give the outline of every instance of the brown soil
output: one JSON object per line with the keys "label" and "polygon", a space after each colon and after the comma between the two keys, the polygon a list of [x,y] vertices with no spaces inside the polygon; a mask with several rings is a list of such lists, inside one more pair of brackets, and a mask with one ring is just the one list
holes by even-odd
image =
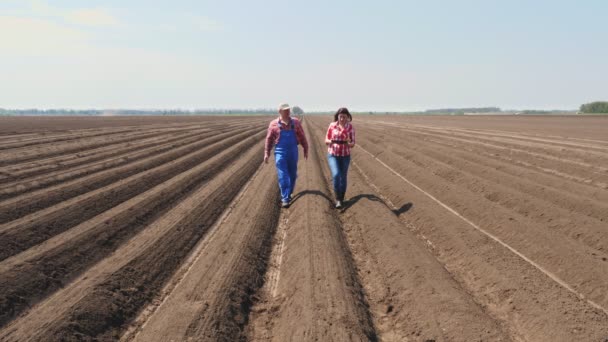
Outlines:
{"label": "brown soil", "polygon": [[345,209],[335,210],[323,137],[330,118],[307,116],[304,124],[311,146],[309,160],[300,159],[298,183],[291,208],[279,210],[275,166],[262,164],[262,143],[269,117],[0,118],[0,331],[0,341],[99,340],[346,341],[608,341],[608,155],[607,118],[587,116],[526,117],[356,116],[357,146],[353,151]]}

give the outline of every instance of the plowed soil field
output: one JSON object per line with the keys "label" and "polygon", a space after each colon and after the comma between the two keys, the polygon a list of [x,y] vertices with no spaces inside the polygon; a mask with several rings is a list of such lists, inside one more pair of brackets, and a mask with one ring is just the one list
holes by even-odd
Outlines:
{"label": "plowed soil field", "polygon": [[520,117],[358,116],[354,120],[358,144],[353,150],[345,208],[334,209],[324,136],[331,117],[309,116],[302,118],[310,146],[309,160],[300,159],[294,199],[289,209],[279,209],[279,195],[274,164],[263,164],[263,142],[270,117],[210,117],[0,118],[0,341],[120,340],[138,341],[608,341],[608,117]]}

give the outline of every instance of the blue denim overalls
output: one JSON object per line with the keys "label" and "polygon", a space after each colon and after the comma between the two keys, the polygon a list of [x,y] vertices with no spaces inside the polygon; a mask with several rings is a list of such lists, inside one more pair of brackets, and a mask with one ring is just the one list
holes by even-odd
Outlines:
{"label": "blue denim overalls", "polygon": [[295,187],[297,175],[298,151],[298,144],[295,132],[295,127],[292,119],[290,125],[291,129],[287,130],[282,128],[282,124],[279,122],[280,133],[279,140],[275,148],[275,160],[282,202],[289,202],[291,199],[291,195]]}

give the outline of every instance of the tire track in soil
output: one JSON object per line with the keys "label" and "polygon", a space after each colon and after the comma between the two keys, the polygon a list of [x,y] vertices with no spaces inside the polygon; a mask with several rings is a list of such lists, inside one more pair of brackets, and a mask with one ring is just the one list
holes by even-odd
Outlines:
{"label": "tire track in soil", "polygon": [[605,227],[608,220],[608,206],[589,197],[575,196],[563,191],[555,191],[531,184],[525,177],[520,178],[498,173],[494,169],[462,162],[463,158],[459,158],[458,154],[450,154],[442,152],[437,153],[424,149],[414,152],[415,158],[423,162],[426,166],[427,171],[449,182],[466,189],[486,200],[493,202],[525,219],[529,220],[531,224],[540,225],[544,228],[561,234],[595,249],[602,254],[608,252],[608,238],[605,234]]}
{"label": "tire track in soil", "polygon": [[[187,267],[187,273],[178,281],[180,282],[145,323],[135,340],[139,341],[162,340],[182,340],[229,341],[244,340],[244,328],[247,323],[254,293],[262,286],[273,235],[276,230],[280,210],[277,204],[278,190],[276,182],[272,180],[274,169],[268,165],[262,165],[226,218],[202,242],[195,261]],[[131,336],[122,336],[121,341],[132,340]]]}
{"label": "tire track in soil", "polygon": [[[180,148],[114,168],[96,173],[44,189],[39,190],[0,202],[0,223],[5,223],[19,219],[75,197],[95,191],[130,177],[145,176],[149,178],[145,181],[153,184],[159,182],[196,164],[239,140],[261,130],[261,126],[256,128],[235,132],[222,133],[187,145]],[[134,191],[134,189],[127,188],[116,190],[119,192]],[[13,229],[1,226],[0,232]],[[20,223],[12,223],[10,227]]]}
{"label": "tire track in soil", "polygon": [[248,338],[253,341],[287,341],[291,340],[324,341],[373,341],[377,339],[363,292],[358,280],[350,252],[342,235],[340,224],[335,212],[331,207],[329,192],[325,185],[320,172],[320,157],[314,147],[315,141],[309,140],[311,147],[308,161],[300,160],[298,167],[299,175],[291,207],[281,213],[280,222],[288,222],[282,233],[284,237],[282,245],[283,252],[280,256],[279,274],[275,271],[266,275],[268,285],[255,296],[260,298],[252,309],[253,313],[248,328]]}
{"label": "tire track in soil", "polygon": [[590,304],[562,286],[558,286],[554,280],[504,246],[477,230],[451,213],[383,167],[379,168],[379,162],[362,152],[357,152],[356,158],[358,165],[378,183],[377,187],[394,203],[401,203],[406,199],[418,205],[399,218],[414,229],[418,236],[430,246],[431,251],[460,284],[482,305],[494,316],[500,319],[519,339],[534,341],[602,341],[608,337],[608,317],[606,313]]}
{"label": "tire track in soil", "polygon": [[[536,174],[535,181],[552,180],[559,176],[560,179],[552,182],[554,186],[562,186],[559,182],[563,183],[563,189],[575,193],[579,193],[578,189],[584,190],[579,194],[598,193],[598,189],[605,189],[608,173],[601,173],[590,171],[588,167],[572,166],[566,158],[560,158],[566,161],[546,159],[539,154],[532,156],[526,153],[518,152],[506,147],[497,145],[492,147],[481,145],[471,142],[455,140],[445,135],[437,135],[431,136],[427,134],[410,130],[403,138],[409,144],[420,146],[419,141],[424,141],[424,145],[434,146],[439,151],[447,149],[469,156],[479,156],[484,162],[494,164],[501,172],[506,166],[520,170],[526,177]],[[374,134],[383,134],[373,127]],[[600,161],[596,159],[593,164],[601,165]],[[566,153],[559,157],[567,157]],[[390,138],[383,135],[382,138]]]}
{"label": "tire track in soil", "polygon": [[146,229],[79,277],[0,331],[0,340],[6,341],[37,340],[43,341],[76,339],[89,340],[117,340],[143,307],[156,297],[167,282],[192,250],[259,167],[263,150],[259,143],[261,136],[254,136],[258,146],[246,150],[241,146],[234,146],[241,158],[216,176],[208,183],[198,187],[186,197],[179,197],[180,201],[167,212],[146,224]]}
{"label": "tire track in soil", "polygon": [[539,150],[547,154],[552,154],[559,155],[563,153],[570,155],[577,155],[582,158],[593,155],[597,157],[608,158],[608,149],[600,144],[588,144],[572,143],[544,138],[532,138],[519,134],[507,134],[502,132],[479,130],[453,129],[455,128],[397,124],[386,122],[377,121],[374,123],[394,127],[396,126],[406,130],[416,131],[420,133],[446,135],[457,138],[468,139],[479,143],[498,144],[501,146],[507,146],[511,148],[528,148],[531,150]]}
{"label": "tire track in soil", "polygon": [[246,149],[259,142],[262,137],[262,132],[240,142],[219,154],[159,185],[130,199],[123,203],[39,245],[0,263],[0,326],[5,324],[32,305],[63,286],[75,277],[116,249],[122,242],[136,234],[168,210],[183,196],[192,192],[198,186],[205,183],[237,158]]}
{"label": "tire track in soil", "polygon": [[[543,212],[552,221],[548,222],[541,220],[542,216],[534,214],[527,214],[521,210],[532,210],[540,205],[539,201],[527,201],[524,197],[511,209],[498,201],[510,192],[509,188],[503,189],[458,178],[445,180],[442,172],[438,172],[436,166],[425,164],[426,154],[409,154],[416,163],[409,163],[401,157],[395,157],[388,151],[381,154],[382,160],[390,163],[397,172],[409,172],[417,184],[440,197],[443,202],[459,211],[465,212],[468,219],[473,221],[533,260],[585,296],[602,307],[608,307],[608,258],[606,251],[606,240],[595,220],[586,218],[582,221],[577,220],[578,215],[574,214],[567,218],[562,218],[567,212],[554,210],[548,206],[544,208],[548,212]],[[487,198],[478,193],[480,186],[493,195]],[[576,227],[560,223],[571,221]],[[522,209],[516,208],[523,205]]]}
{"label": "tire track in soil", "polygon": [[[356,159],[353,159],[349,176],[349,189],[344,209],[339,210],[344,233],[357,265],[357,270],[368,298],[379,339],[385,341],[511,341],[508,330],[501,327],[502,323],[487,313],[452,277],[409,229],[396,217],[414,206],[409,202],[398,208],[377,194],[377,189],[357,165]],[[323,140],[325,131],[316,119],[308,127],[312,126],[318,142]],[[329,187],[331,177],[328,167],[322,168]],[[321,146],[320,154],[327,149]]]}
{"label": "tire track in soil", "polygon": [[[575,182],[578,187],[586,187],[591,186],[595,188],[606,189],[608,186],[608,169],[600,167],[599,172],[593,165],[603,165],[602,161],[598,159],[592,159],[591,164],[587,163],[581,163],[568,159],[569,155],[567,151],[557,155],[557,157],[547,156],[545,154],[520,150],[498,145],[492,145],[480,144],[475,142],[435,135],[436,138],[423,138],[424,140],[450,146],[457,149],[464,149],[468,151],[474,150],[481,155],[488,157],[491,161],[492,159],[501,160],[507,164],[516,164],[525,168],[531,170],[545,174],[551,174],[559,177],[568,182]],[[409,131],[409,134],[415,135],[414,131]],[[437,139],[443,140],[440,143]]]}
{"label": "tire track in soil", "polygon": [[498,131],[486,130],[476,130],[446,127],[433,126],[413,125],[401,126],[428,131],[447,132],[451,133],[454,132],[470,137],[484,137],[489,140],[507,142],[520,143],[529,142],[536,143],[536,146],[548,146],[562,148],[572,148],[573,150],[585,152],[591,150],[598,152],[608,152],[608,146],[603,146],[603,144],[607,144],[608,142],[599,140],[588,140],[584,143],[580,142],[568,141],[568,137],[554,137],[542,135],[532,136],[519,133],[510,133]]}
{"label": "tire track in soil", "polygon": [[[555,196],[560,197],[568,196],[574,198],[569,202],[581,203],[575,210],[583,213],[589,205],[608,203],[608,193],[601,190],[604,186],[597,182],[592,186],[593,180],[568,174],[552,169],[544,168],[526,161],[509,157],[503,157],[497,154],[477,149],[468,148],[443,141],[425,139],[425,146],[416,150],[434,151],[457,158],[462,162],[466,161],[480,166],[493,173],[498,174],[509,179],[517,179],[536,186],[535,190],[528,192],[533,195],[540,196],[545,200],[555,200]],[[587,197],[599,203],[584,203]],[[596,217],[600,214],[593,212],[585,214]],[[600,207],[592,210],[601,212],[605,210]],[[515,186],[520,186],[519,182],[511,182]],[[448,152],[442,152],[441,149],[448,149]],[[545,192],[552,192],[546,195]]]}
{"label": "tire track in soil", "polygon": [[[468,156],[457,151],[439,149],[434,146],[421,146],[412,141],[404,146],[408,147],[390,151],[384,150],[382,154],[383,158],[405,168],[404,160],[416,160],[416,165],[451,184],[463,188],[457,192],[470,192],[483,201],[490,201],[517,215],[512,215],[511,220],[517,217],[521,223],[528,221],[528,225],[536,225],[552,233],[557,232],[562,235],[596,250],[592,252],[596,259],[608,258],[608,237],[605,233],[605,227],[608,220],[608,206],[600,201],[594,200],[589,193],[587,197],[574,196],[567,192],[549,189],[531,184],[526,177],[515,177],[496,171],[494,167],[481,164],[471,164],[466,162]],[[385,142],[393,146],[398,145],[398,140],[386,137]],[[501,167],[502,172],[514,167],[506,164]],[[363,138],[364,143],[370,141]]]}
{"label": "tire track in soil", "polygon": [[[497,142],[487,142],[476,140],[473,138],[462,138],[445,134],[441,134],[434,132],[424,132],[410,128],[400,127],[400,129],[411,134],[427,136],[444,139],[466,144],[472,144],[475,146],[489,150],[507,151],[511,154],[515,153],[525,155],[536,160],[533,164],[540,163],[556,163],[566,165],[577,170],[585,172],[587,174],[595,175],[599,177],[605,177],[608,168],[603,167],[598,163],[597,158],[592,160],[587,158],[581,159],[585,154],[576,159],[571,159],[571,155],[566,158],[556,152],[550,154],[545,150],[541,149],[539,153],[532,149],[528,150],[524,149],[519,145],[512,146],[507,144],[501,145]],[[387,128],[393,126],[386,126]]]}
{"label": "tire track in soil", "polygon": [[[576,181],[582,184],[591,184],[597,187],[604,188],[607,181],[607,175],[608,169],[599,165],[604,165],[598,157],[591,159],[587,158],[584,162],[576,158],[572,160],[572,155],[563,151],[556,152],[549,154],[542,150],[530,148],[529,150],[520,148],[521,146],[500,145],[499,142],[489,143],[471,138],[466,139],[444,134],[433,132],[420,131],[410,128],[400,127],[400,129],[409,136],[416,136],[424,140],[434,141],[438,139],[456,146],[462,146],[465,148],[479,150],[486,154],[493,159],[502,159],[508,162],[512,159],[521,161],[521,165],[546,173],[550,173],[554,175],[559,176],[570,181]],[[371,129],[377,132],[377,127]],[[581,175],[584,177],[578,177],[574,175]]]}

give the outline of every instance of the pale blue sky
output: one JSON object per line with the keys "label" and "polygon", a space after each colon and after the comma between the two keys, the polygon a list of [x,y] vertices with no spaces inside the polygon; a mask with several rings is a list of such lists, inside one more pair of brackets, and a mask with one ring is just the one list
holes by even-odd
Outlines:
{"label": "pale blue sky", "polygon": [[316,1],[22,1],[0,0],[0,108],[271,108],[284,101],[302,106],[305,110],[331,110],[343,105],[356,110],[414,110],[449,107],[496,106],[503,108],[575,109],[583,102],[608,99],[608,1]]}

